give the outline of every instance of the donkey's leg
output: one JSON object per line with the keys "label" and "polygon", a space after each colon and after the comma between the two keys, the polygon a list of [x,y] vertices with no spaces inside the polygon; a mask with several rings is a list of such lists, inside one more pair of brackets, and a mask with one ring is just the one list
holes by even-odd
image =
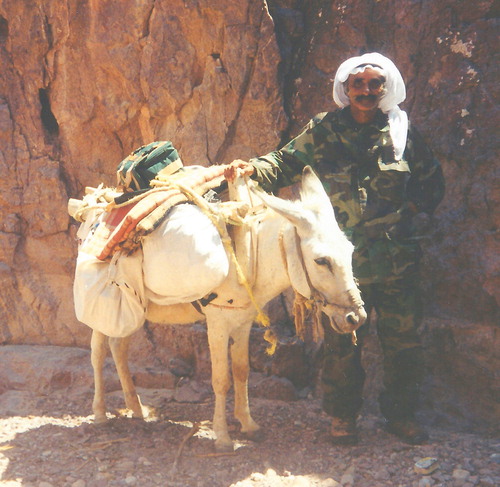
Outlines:
{"label": "donkey's leg", "polygon": [[128,352],[130,341],[130,337],[123,338],[110,338],[109,341],[110,347],[120,381],[127,409],[132,409],[133,417],[140,418],[144,418],[142,405],[136,391],[128,365]]}
{"label": "donkey's leg", "polygon": [[234,414],[241,424],[241,431],[250,439],[257,440],[261,439],[260,426],[251,418],[248,396],[249,357],[249,337],[252,324],[252,319],[232,331],[231,335],[233,342],[230,349],[231,351],[232,367],[235,396],[235,407]]}
{"label": "donkey's leg", "polygon": [[100,332],[93,330],[91,340],[91,363],[93,368],[94,380],[94,395],[92,407],[96,423],[105,422],[106,420],[105,393],[103,373],[103,367],[106,356],[106,336]]}
{"label": "donkey's leg", "polygon": [[222,452],[233,451],[233,444],[229,435],[226,417],[226,401],[227,393],[230,387],[230,383],[228,357],[228,349],[229,335],[228,326],[224,319],[219,315],[215,321],[213,317],[207,317],[207,324],[208,340],[210,349],[212,372],[212,385],[215,395],[215,407],[213,421],[213,428],[216,436],[215,447],[217,451]]}

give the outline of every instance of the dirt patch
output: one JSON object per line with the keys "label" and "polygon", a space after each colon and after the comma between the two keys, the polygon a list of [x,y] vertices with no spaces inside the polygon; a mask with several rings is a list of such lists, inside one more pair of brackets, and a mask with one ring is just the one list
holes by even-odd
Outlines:
{"label": "dirt patch", "polygon": [[[322,411],[317,397],[288,402],[256,398],[251,399],[253,416],[265,430],[265,439],[259,443],[251,443],[240,436],[236,422],[230,424],[231,434],[235,441],[235,453],[226,455],[214,454],[212,424],[213,398],[201,403],[182,403],[174,401],[171,390],[142,389],[140,393],[143,403],[149,407],[150,415],[145,421],[127,417],[119,390],[107,396],[108,409],[115,412],[104,426],[95,424],[90,414],[93,392],[86,390],[41,396],[27,391],[6,391],[0,397],[0,486],[55,487],[154,486],[181,487],[304,487],[309,486],[332,487],[378,487],[473,486],[492,487],[500,484],[499,464],[500,440],[492,435],[454,432],[443,428],[430,428],[431,442],[422,446],[408,446],[385,432],[381,418],[370,414],[360,417],[361,443],[353,447],[333,447],[328,440],[329,419]],[[429,476],[414,472],[414,462],[426,457],[438,458],[439,468]],[[192,436],[193,426],[199,430]]]}

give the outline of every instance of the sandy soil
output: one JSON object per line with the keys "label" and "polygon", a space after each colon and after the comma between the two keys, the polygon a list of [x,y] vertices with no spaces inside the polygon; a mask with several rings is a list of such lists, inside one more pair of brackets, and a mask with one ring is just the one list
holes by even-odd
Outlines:
{"label": "sandy soil", "polygon": [[[385,432],[381,418],[371,415],[360,417],[361,443],[353,447],[333,447],[328,440],[329,419],[322,413],[318,399],[311,398],[290,402],[253,398],[251,402],[254,418],[265,428],[266,436],[261,443],[252,443],[239,437],[237,423],[231,423],[232,435],[235,440],[234,454],[220,455],[214,454],[211,425],[213,402],[211,398],[205,403],[180,403],[173,400],[172,391],[145,389],[140,391],[143,403],[149,407],[149,417],[144,421],[127,417],[119,390],[108,395],[108,408],[115,412],[105,425],[94,424],[90,415],[92,394],[89,390],[40,396],[26,391],[8,391],[0,396],[0,486],[55,487],[153,486],[178,487],[303,487],[310,486],[333,487],[379,487],[474,486],[491,487],[500,485],[500,439],[488,434],[475,434],[432,428],[430,444],[410,447]],[[436,457],[439,467],[431,476],[415,472],[415,462],[425,457]]]}

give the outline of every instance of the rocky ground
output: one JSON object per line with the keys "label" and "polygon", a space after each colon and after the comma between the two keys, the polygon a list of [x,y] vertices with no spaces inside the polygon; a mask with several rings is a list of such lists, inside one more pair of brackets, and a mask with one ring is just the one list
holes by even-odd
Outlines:
{"label": "rocky ground", "polygon": [[[341,487],[415,487],[436,486],[471,487],[494,487],[500,485],[500,439],[489,433],[456,432],[444,427],[430,429],[431,441],[425,446],[408,446],[385,432],[381,418],[370,413],[360,417],[361,443],[353,447],[334,447],[329,444],[327,433],[330,421],[321,411],[319,399],[311,397],[289,402],[252,397],[251,403],[254,417],[265,429],[266,437],[261,443],[249,442],[239,437],[236,423],[230,424],[236,448],[233,454],[220,455],[214,454],[211,427],[213,400],[212,394],[184,395],[185,401],[198,397],[198,402],[179,402],[183,398],[170,389],[141,389],[142,402],[148,406],[149,416],[145,421],[126,417],[120,391],[108,395],[108,407],[113,413],[106,425],[95,425],[90,415],[92,390],[71,388],[46,395],[25,390],[6,390],[0,396],[0,486],[51,487],[158,486],[169,487]],[[438,469],[429,474],[416,471],[415,463],[427,457],[437,458]]]}

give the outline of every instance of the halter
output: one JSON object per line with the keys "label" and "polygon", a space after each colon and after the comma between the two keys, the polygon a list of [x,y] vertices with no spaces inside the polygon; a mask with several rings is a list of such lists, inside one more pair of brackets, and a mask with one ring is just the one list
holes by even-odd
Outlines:
{"label": "halter", "polygon": [[[322,308],[326,306],[331,306],[339,310],[348,311],[357,311],[363,307],[364,303],[360,297],[358,289],[353,287],[346,290],[342,294],[347,294],[351,305],[344,305],[336,303],[331,303],[313,286],[306,268],[300,243],[300,239],[296,229],[294,226],[294,239],[298,257],[306,281],[309,288],[309,297],[303,295],[294,289],[296,296],[296,303],[293,307],[298,306],[301,310],[297,309],[297,313],[300,317],[296,316],[296,325],[297,331],[304,331],[303,324],[299,321],[304,319],[304,308],[315,310],[315,329],[313,334],[322,338],[321,316]],[[284,241],[284,234],[285,230],[283,226],[279,233],[279,241],[280,251],[283,263],[291,283],[292,281],[289,271]],[[352,336],[353,344],[357,344],[356,332],[352,331]]]}

